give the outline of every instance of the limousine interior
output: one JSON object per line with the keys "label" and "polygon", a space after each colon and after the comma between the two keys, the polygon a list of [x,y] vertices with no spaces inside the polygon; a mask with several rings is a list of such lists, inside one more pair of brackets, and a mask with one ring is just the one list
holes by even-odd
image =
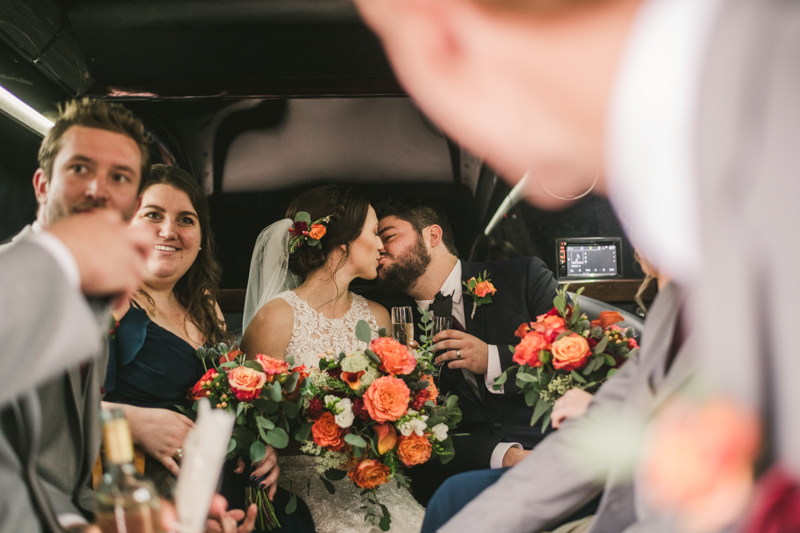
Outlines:
{"label": "limousine interior", "polygon": [[[482,259],[527,255],[539,256],[563,283],[585,287],[585,295],[642,315],[632,298],[645,275],[633,258],[633,250],[606,200],[590,193],[575,199],[561,212],[547,212],[526,204],[486,165],[446,137],[420,113],[398,84],[378,43],[347,0],[5,0],[0,7],[0,86],[42,114],[52,113],[57,102],[82,95],[122,102],[142,118],[155,139],[152,149],[153,161],[179,165],[200,180],[208,193],[219,258],[224,270],[220,304],[233,330],[240,324],[252,247],[261,229],[282,217],[290,200],[304,189],[323,183],[353,183],[375,203],[387,198],[424,196],[440,202],[450,219],[460,256]],[[8,238],[35,218],[36,204],[31,182],[42,132],[16,117],[4,102],[0,116],[0,242]],[[392,304],[371,282],[361,282],[354,289],[388,305]],[[644,294],[645,302],[654,298],[655,282]]]}

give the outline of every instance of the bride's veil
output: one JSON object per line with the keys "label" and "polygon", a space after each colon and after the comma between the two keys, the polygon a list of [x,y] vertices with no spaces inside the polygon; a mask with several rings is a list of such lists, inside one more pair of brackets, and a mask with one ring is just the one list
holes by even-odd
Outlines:
{"label": "bride's veil", "polygon": [[288,244],[290,237],[289,229],[293,223],[290,219],[286,218],[267,226],[257,238],[252,257],[246,294],[242,326],[242,332],[246,330],[253,317],[262,306],[278,294],[286,290],[292,289],[300,285],[302,281],[299,276],[289,272],[288,267],[289,254],[288,249]]}

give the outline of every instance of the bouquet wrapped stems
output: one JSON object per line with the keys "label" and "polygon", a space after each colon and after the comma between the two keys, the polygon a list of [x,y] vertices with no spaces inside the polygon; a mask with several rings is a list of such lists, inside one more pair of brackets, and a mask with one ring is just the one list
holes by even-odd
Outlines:
{"label": "bouquet wrapped stems", "polygon": [[257,487],[247,486],[245,492],[246,505],[249,509],[250,504],[256,504],[257,508],[257,524],[259,530],[266,531],[270,531],[282,527],[275,513],[274,507],[268,497],[267,490]]}

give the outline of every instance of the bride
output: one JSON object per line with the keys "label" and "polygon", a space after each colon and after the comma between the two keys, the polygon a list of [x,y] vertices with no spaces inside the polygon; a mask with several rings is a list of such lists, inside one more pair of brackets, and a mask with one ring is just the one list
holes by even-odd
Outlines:
{"label": "bride", "polygon": [[[243,321],[242,351],[252,355],[261,353],[278,358],[293,357],[295,365],[318,366],[320,353],[332,348],[336,353],[367,349],[367,345],[355,337],[355,326],[361,320],[366,320],[375,337],[380,327],[390,328],[390,318],[385,308],[349,291],[349,284],[354,278],[375,279],[383,245],[377,233],[378,221],[375,211],[365,198],[349,187],[325,186],[306,191],[295,199],[288,208],[286,218],[266,228],[258,238],[252,258]],[[332,496],[321,482],[314,458],[306,456],[282,456],[276,468],[280,471],[279,484],[305,500],[312,513],[318,533],[379,532],[379,528],[364,520],[359,489],[346,478],[334,483],[336,490]],[[405,533],[420,531],[424,510],[407,490],[390,482],[379,489],[379,502],[387,506],[392,516],[391,531]],[[330,217],[325,233],[317,247],[304,243],[289,253],[294,217],[300,211],[308,212],[312,221]]]}

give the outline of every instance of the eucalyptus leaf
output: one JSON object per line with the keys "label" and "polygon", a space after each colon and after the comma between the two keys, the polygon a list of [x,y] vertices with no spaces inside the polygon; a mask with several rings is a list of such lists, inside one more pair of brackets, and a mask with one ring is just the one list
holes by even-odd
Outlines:
{"label": "eucalyptus leaf", "polygon": [[575,381],[579,383],[586,383],[586,381],[583,376],[582,376],[577,372],[573,370],[573,371],[570,372],[570,374]]}
{"label": "eucalyptus leaf", "polygon": [[301,407],[298,403],[289,401],[288,400],[283,403],[283,412],[286,417],[290,419],[294,419],[299,412]]}
{"label": "eucalyptus leaf", "polygon": [[296,441],[301,442],[307,440],[310,434],[312,428],[312,424],[307,422],[300,427],[295,434],[294,437]]}
{"label": "eucalyptus leaf", "polygon": [[367,348],[364,352],[372,361],[380,365],[381,361],[379,357],[372,350],[368,349]]}
{"label": "eucalyptus leaf", "polygon": [[560,293],[553,299],[554,306],[559,312],[563,317],[565,314],[565,309],[566,305],[564,297]]}
{"label": "eucalyptus leaf", "polygon": [[274,428],[269,430],[267,434],[267,440],[274,448],[281,449],[286,447],[289,442],[289,438],[286,432],[283,428]]}
{"label": "eucalyptus leaf", "polygon": [[516,378],[518,382],[526,382],[530,383],[533,382],[538,381],[536,377],[526,372],[524,372],[520,371],[519,373],[518,371]]}
{"label": "eucalyptus leaf", "polygon": [[297,506],[297,498],[295,494],[292,494],[285,508],[285,514],[291,514],[296,510]]}
{"label": "eucalyptus leaf", "polygon": [[259,362],[250,360],[245,360],[242,366],[255,370],[259,372],[264,372],[264,367]]}
{"label": "eucalyptus leaf", "polygon": [[292,372],[285,381],[282,385],[282,387],[285,391],[289,393],[293,393],[297,386],[300,376],[299,372]]}
{"label": "eucalyptus leaf", "polygon": [[611,355],[605,354],[604,355],[604,360],[606,364],[610,366],[614,366],[616,363],[615,359]]}
{"label": "eucalyptus leaf", "polygon": [[493,385],[493,389],[495,390],[499,390],[507,380],[508,379],[508,375],[506,371],[503,371],[495,380]]}
{"label": "eucalyptus leaf", "polygon": [[525,401],[528,406],[533,407],[535,403],[539,398],[539,393],[535,389],[531,388],[525,391]]}
{"label": "eucalyptus leaf", "polygon": [[359,320],[356,326],[355,331],[356,337],[361,341],[368,344],[372,341],[372,336],[371,331],[367,322],[363,320]]}
{"label": "eucalyptus leaf", "polygon": [[324,473],[324,477],[332,481],[338,481],[342,479],[347,475],[347,471],[332,468],[325,471]]}
{"label": "eucalyptus leaf", "polygon": [[596,354],[603,353],[606,348],[608,344],[608,337],[604,336],[598,343],[592,352]]}
{"label": "eucalyptus leaf", "polygon": [[335,488],[333,484],[322,476],[321,475],[319,479],[320,479],[328,492],[332,495],[335,494]]}
{"label": "eucalyptus leaf", "polygon": [[391,520],[390,516],[386,515],[385,515],[380,519],[379,524],[379,528],[383,531],[385,532],[390,530],[391,526]]}
{"label": "eucalyptus leaf", "polygon": [[257,415],[255,418],[258,426],[265,430],[269,430],[275,427],[275,424],[270,420],[262,416]]}
{"label": "eucalyptus leaf", "polygon": [[272,382],[266,387],[268,391],[270,399],[276,402],[280,402],[282,399],[282,390],[280,384],[276,382]]}
{"label": "eucalyptus leaf", "polygon": [[229,453],[233,452],[236,447],[237,443],[235,439],[233,438],[229,439],[228,448],[227,452]]}
{"label": "eucalyptus leaf", "polygon": [[457,406],[458,399],[458,395],[452,395],[450,396],[449,396],[446,402],[446,407],[447,411],[450,411]]}
{"label": "eucalyptus leaf", "polygon": [[362,448],[366,448],[367,443],[361,436],[354,434],[346,434],[344,440],[348,443],[354,446]]}
{"label": "eucalyptus leaf", "polygon": [[[219,365],[220,368],[234,368],[240,366],[234,361],[229,361]],[[263,372],[263,367],[262,370]]]}
{"label": "eucalyptus leaf", "polygon": [[548,427],[550,424],[552,411],[546,414],[543,420],[541,429],[542,433],[546,432]]}
{"label": "eucalyptus leaf", "polygon": [[288,363],[289,367],[292,368],[295,366],[295,361],[293,356],[288,356],[285,358],[285,362]]}
{"label": "eucalyptus leaf", "polygon": [[308,223],[306,224],[311,224],[312,221],[309,213],[305,211],[300,211],[295,214],[294,221],[297,222],[302,221]]}
{"label": "eucalyptus leaf", "polygon": [[252,463],[259,463],[264,457],[266,453],[266,448],[265,444],[260,441],[255,441],[250,447],[250,458]]}
{"label": "eucalyptus leaf", "polygon": [[540,398],[536,403],[534,407],[533,414],[531,420],[531,426],[533,426],[538,419],[552,408],[552,404]]}
{"label": "eucalyptus leaf", "polygon": [[613,368],[609,370],[606,376],[607,378],[611,378],[618,370],[617,368]]}

